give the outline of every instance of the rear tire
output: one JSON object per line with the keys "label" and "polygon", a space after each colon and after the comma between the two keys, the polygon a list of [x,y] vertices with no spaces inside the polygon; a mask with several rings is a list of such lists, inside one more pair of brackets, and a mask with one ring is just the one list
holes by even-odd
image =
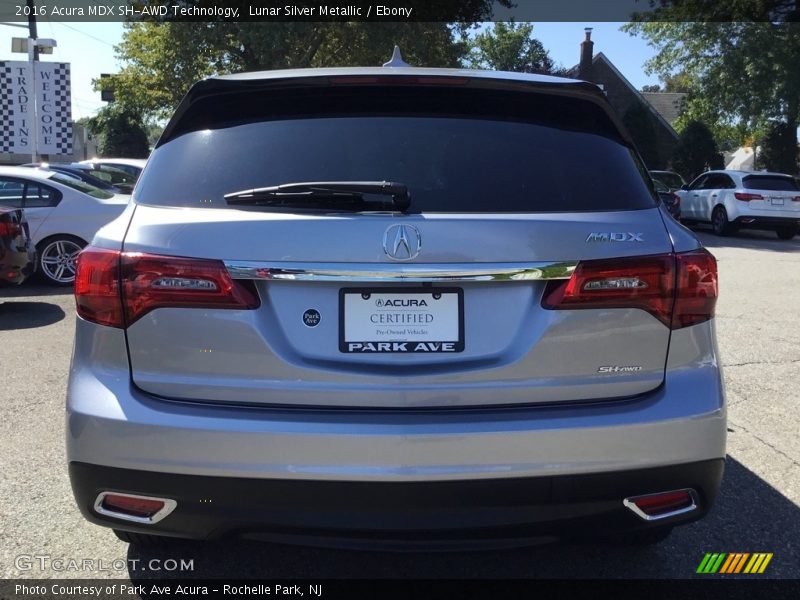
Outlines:
{"label": "rear tire", "polygon": [[114,533],[121,541],[137,546],[153,548],[164,548],[176,543],[178,539],[169,537],[145,534],[113,529]]}
{"label": "rear tire", "polygon": [[776,234],[779,239],[784,240],[790,240],[794,238],[798,231],[794,228],[785,227],[777,229]]}
{"label": "rear tire", "polygon": [[65,234],[52,236],[40,242],[36,247],[37,263],[37,275],[49,285],[65,287],[74,285],[75,273],[75,263],[78,253],[86,246],[86,242],[77,237]]}
{"label": "rear tire", "polygon": [[712,227],[715,234],[719,236],[727,236],[733,233],[733,228],[728,219],[727,212],[723,206],[718,206],[714,208],[712,215]]}

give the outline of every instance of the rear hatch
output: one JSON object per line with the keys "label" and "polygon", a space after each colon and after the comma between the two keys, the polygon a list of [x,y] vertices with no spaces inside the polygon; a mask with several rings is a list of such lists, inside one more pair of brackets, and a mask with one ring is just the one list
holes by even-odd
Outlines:
{"label": "rear hatch", "polygon": [[[749,199],[749,206],[754,209],[774,212],[776,216],[783,216],[779,213],[786,213],[790,216],[800,216],[800,189],[795,179],[787,175],[773,174],[754,174],[743,177],[744,197]],[[737,199],[741,195],[737,194]]]}
{"label": "rear hatch", "polygon": [[[234,80],[200,84],[182,104],[148,163],[135,192],[136,207],[125,239],[128,318],[127,336],[134,384],[146,392],[170,399],[249,404],[411,408],[525,404],[617,399],[647,392],[662,384],[670,335],[670,296],[675,277],[672,247],[644,169],[607,109],[600,91],[586,84],[430,76],[376,76],[335,76],[298,80]],[[410,207],[401,211],[385,195],[315,196],[241,194],[245,204],[228,204],[226,194],[298,182],[368,182],[402,183],[410,191]],[[594,281],[589,296],[574,295],[569,283],[579,276]],[[222,290],[228,294],[225,306],[208,297]]]}

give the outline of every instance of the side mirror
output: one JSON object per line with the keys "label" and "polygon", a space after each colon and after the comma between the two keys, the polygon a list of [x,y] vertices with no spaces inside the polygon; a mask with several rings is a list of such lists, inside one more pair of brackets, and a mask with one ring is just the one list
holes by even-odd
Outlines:
{"label": "side mirror", "polygon": [[688,190],[688,184],[683,184],[680,188],[680,189],[685,191]]}

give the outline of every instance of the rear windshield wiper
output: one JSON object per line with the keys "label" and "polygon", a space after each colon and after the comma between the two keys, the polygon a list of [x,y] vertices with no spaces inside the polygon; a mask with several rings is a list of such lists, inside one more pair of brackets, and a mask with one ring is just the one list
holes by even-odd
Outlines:
{"label": "rear windshield wiper", "polygon": [[391,196],[391,203],[398,211],[406,211],[410,205],[410,193],[404,184],[382,181],[320,181],[318,182],[298,182],[234,192],[223,195],[229,205],[285,206],[302,206],[347,208],[354,210],[366,209],[375,204],[364,199],[365,194]]}

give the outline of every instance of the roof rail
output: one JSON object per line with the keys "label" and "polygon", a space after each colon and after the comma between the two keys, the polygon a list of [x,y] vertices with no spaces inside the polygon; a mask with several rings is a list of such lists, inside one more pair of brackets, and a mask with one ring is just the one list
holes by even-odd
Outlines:
{"label": "roof rail", "polygon": [[391,59],[387,62],[382,65],[384,67],[410,67],[410,65],[403,60],[399,46],[395,45]]}

